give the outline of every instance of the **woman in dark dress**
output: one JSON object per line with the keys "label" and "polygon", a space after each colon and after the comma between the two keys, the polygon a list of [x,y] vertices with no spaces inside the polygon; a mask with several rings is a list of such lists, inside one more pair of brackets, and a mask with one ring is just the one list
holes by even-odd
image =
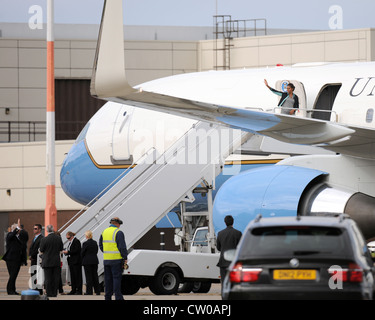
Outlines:
{"label": "woman in dark dress", "polygon": [[82,266],[83,264],[86,280],[86,295],[93,295],[93,287],[96,294],[100,296],[100,289],[98,275],[98,263],[99,263],[97,255],[98,251],[98,245],[96,241],[92,239],[92,233],[90,230],[85,232],[85,236],[87,240],[83,243],[81,251],[82,261]]}

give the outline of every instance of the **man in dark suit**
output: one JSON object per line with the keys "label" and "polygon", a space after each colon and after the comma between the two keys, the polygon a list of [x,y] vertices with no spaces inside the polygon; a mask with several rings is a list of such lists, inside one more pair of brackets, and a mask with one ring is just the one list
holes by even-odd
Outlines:
{"label": "man in dark suit", "polygon": [[27,245],[29,238],[28,232],[25,230],[23,225],[21,223],[20,227],[21,229],[19,232],[18,237],[22,244],[23,249],[22,254],[22,265],[27,265]]}
{"label": "man in dark suit", "polygon": [[217,245],[216,243],[217,248],[220,252],[220,256],[219,261],[217,265],[220,269],[221,283],[224,279],[227,271],[228,266],[230,265],[230,261],[224,260],[224,252],[231,249],[236,249],[242,235],[240,231],[234,228],[233,229],[234,220],[231,215],[227,215],[224,219],[224,221],[227,227],[223,230],[218,233],[217,240]]}
{"label": "man in dark suit", "polygon": [[9,275],[9,279],[7,285],[7,291],[8,295],[17,295],[20,293],[16,292],[16,280],[21,267],[22,262],[23,258],[23,245],[18,236],[20,231],[20,221],[18,218],[18,224],[14,224],[7,230],[9,231],[6,237],[6,252],[3,257],[3,259],[6,263]]}
{"label": "man in dark suit", "polygon": [[36,289],[39,290],[40,294],[43,294],[43,291],[41,287],[37,285],[36,273],[37,271],[37,259],[39,251],[40,244],[41,240],[45,237],[41,234],[42,228],[43,227],[39,224],[35,224],[33,228],[33,231],[34,237],[30,246],[29,251],[29,258],[31,262],[31,279],[32,289]]}
{"label": "man in dark suit", "polygon": [[61,266],[60,254],[63,249],[63,243],[61,237],[55,233],[52,225],[47,225],[46,229],[48,236],[42,239],[40,243],[40,251],[42,255],[42,267],[44,271],[45,277],[45,281],[46,293],[48,297],[56,297],[61,274],[60,270]]}
{"label": "man in dark suit", "polygon": [[63,252],[67,257],[71,278],[71,291],[67,294],[72,295],[82,295],[82,287],[83,283],[82,278],[82,269],[81,246],[81,242],[75,237],[75,233],[70,231],[66,233],[66,237],[69,241],[68,247]]}

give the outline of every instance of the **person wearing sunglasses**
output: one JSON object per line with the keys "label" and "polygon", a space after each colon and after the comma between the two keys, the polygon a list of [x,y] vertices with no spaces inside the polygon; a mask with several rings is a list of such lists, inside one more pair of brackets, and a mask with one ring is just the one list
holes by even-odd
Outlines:
{"label": "person wearing sunglasses", "polygon": [[29,249],[29,258],[31,262],[31,274],[30,272],[31,279],[31,283],[32,289],[36,289],[41,293],[39,294],[43,294],[43,290],[42,290],[41,286],[38,286],[36,277],[37,269],[37,261],[39,250],[41,240],[45,237],[42,234],[42,228],[41,224],[34,224],[33,228],[33,232],[34,238],[33,236],[32,242]]}

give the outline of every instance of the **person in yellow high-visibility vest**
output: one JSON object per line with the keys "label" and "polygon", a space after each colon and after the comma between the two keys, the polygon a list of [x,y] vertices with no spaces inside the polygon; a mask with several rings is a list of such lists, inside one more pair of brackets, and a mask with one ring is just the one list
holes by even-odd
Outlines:
{"label": "person in yellow high-visibility vest", "polygon": [[121,290],[121,283],[123,268],[127,261],[127,250],[124,233],[119,228],[123,222],[117,217],[110,219],[110,226],[103,231],[99,240],[99,246],[102,252],[103,252],[105,284],[105,300],[111,300],[113,294],[115,294],[115,300],[123,300],[123,296]]}

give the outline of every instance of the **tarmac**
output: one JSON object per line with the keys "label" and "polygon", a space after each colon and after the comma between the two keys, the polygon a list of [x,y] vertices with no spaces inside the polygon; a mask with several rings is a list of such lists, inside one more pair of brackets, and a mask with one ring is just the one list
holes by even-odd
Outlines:
{"label": "tarmac", "polygon": [[[140,291],[133,295],[124,295],[124,299],[129,301],[134,300],[169,300],[167,301],[176,300],[221,300],[220,291],[220,285],[215,283],[209,293],[181,293],[174,295],[155,295],[147,288],[138,290]],[[94,301],[104,301],[104,293],[101,293],[101,295],[68,295],[65,293],[69,292],[70,287],[64,287],[64,294],[60,294],[56,297],[51,297],[47,300],[56,301],[76,301],[85,300]],[[22,300],[26,297],[22,297],[22,290],[19,290],[20,295],[9,295],[4,291],[0,292],[0,301],[13,301]]]}
{"label": "tarmac", "polygon": [[[155,295],[147,288],[141,288],[135,295],[124,295],[124,300],[169,300],[167,301],[176,300],[221,300],[220,290],[221,286],[220,284],[212,284],[211,290],[207,293],[179,293],[176,295]],[[8,295],[6,291],[6,287],[9,276],[7,271],[5,262],[0,259],[0,301],[24,300],[26,296],[22,296],[22,290],[29,290],[29,266],[22,266],[16,281],[16,290],[21,295]],[[51,297],[47,300],[56,301],[78,301],[82,300],[99,301],[104,301],[104,294],[102,291],[101,295],[66,295],[70,290],[70,286],[63,286],[64,294],[60,294],[56,297]],[[85,291],[85,284],[82,290]]]}

